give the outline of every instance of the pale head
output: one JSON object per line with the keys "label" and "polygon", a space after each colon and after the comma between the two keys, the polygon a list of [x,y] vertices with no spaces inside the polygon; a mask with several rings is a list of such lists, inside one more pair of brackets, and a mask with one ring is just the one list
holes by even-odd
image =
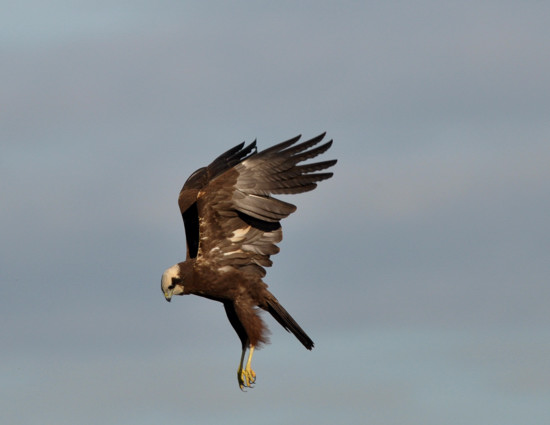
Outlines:
{"label": "pale head", "polygon": [[173,295],[183,295],[183,289],[184,291],[183,283],[180,277],[180,268],[178,264],[176,264],[165,271],[162,276],[161,281],[161,289],[167,301],[170,302]]}

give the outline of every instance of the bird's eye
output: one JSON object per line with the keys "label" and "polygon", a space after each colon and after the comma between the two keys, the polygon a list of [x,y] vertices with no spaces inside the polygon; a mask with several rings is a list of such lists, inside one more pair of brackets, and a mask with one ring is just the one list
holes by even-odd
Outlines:
{"label": "bird's eye", "polygon": [[175,277],[174,276],[171,280],[171,283],[169,288],[172,289],[177,285],[181,285],[182,283],[182,279]]}

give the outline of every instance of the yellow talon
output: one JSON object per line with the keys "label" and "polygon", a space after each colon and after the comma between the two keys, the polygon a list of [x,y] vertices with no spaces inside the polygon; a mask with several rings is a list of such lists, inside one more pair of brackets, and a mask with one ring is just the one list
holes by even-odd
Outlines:
{"label": "yellow talon", "polygon": [[240,389],[243,391],[244,387],[252,388],[252,385],[255,383],[256,379],[256,373],[251,369],[245,369],[239,368],[237,375]]}
{"label": "yellow talon", "polygon": [[240,389],[244,391],[244,387],[252,388],[252,386],[256,380],[256,373],[252,370],[250,365],[252,357],[254,350],[254,346],[250,346],[250,350],[249,355],[245,369],[243,369],[242,365],[244,358],[244,349],[241,357],[241,361],[238,370],[237,375]]}

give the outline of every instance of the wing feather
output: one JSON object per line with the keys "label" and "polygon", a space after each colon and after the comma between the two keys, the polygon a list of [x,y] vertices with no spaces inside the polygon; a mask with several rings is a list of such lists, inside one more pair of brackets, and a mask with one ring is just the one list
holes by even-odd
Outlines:
{"label": "wing feather", "polygon": [[290,194],[306,192],[314,189],[318,182],[332,177],[333,172],[319,172],[334,166],[336,159],[307,164],[299,164],[327,151],[332,144],[332,140],[320,145],[324,137],[324,133],[307,141],[297,144],[300,136],[295,137],[260,152],[255,151],[255,142],[247,146],[240,144],[218,157],[209,166],[195,172],[184,186],[180,195],[180,209],[182,196],[193,201],[197,211],[198,241],[197,260],[213,262],[220,268],[230,266],[252,275],[263,277],[266,273],[265,268],[273,265],[270,256],[279,252],[278,244],[282,239],[281,221],[296,210],[296,206],[271,196],[275,194]]}
{"label": "wing feather", "polygon": [[203,167],[195,171],[186,181],[179,194],[178,203],[183,220],[186,233],[187,249],[187,258],[194,258],[198,255],[199,241],[199,213],[197,207],[197,201],[200,191],[208,185],[210,181],[233,167],[241,161],[256,152],[256,141],[246,146],[244,141],[220,155],[206,167]]}

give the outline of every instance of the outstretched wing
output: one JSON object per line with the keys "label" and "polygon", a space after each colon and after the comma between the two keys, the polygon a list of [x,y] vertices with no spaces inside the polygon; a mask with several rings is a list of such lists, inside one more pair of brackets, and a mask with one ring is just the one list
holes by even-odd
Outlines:
{"label": "outstretched wing", "polygon": [[187,180],[181,190],[179,195],[178,202],[184,223],[186,235],[187,247],[187,258],[196,258],[199,244],[199,221],[197,205],[197,198],[200,191],[207,186],[210,181],[233,167],[247,157],[256,152],[256,141],[245,147],[244,142],[236,146],[219,156],[210,164],[195,171]]}
{"label": "outstretched wing", "polygon": [[296,210],[296,206],[270,196],[274,194],[294,194],[312,190],[317,186],[317,182],[330,178],[333,174],[329,172],[318,172],[334,165],[337,160],[332,160],[300,165],[302,162],[320,155],[330,148],[332,141],[316,146],[325,137],[325,133],[298,145],[299,136],[260,152],[250,154],[234,165],[211,180],[199,190],[196,203],[199,220],[199,242],[197,258],[203,261],[215,262],[219,269],[234,267],[244,272],[263,277],[266,272],[264,268],[273,265],[269,257],[280,251],[276,244],[282,240],[281,220]]}

